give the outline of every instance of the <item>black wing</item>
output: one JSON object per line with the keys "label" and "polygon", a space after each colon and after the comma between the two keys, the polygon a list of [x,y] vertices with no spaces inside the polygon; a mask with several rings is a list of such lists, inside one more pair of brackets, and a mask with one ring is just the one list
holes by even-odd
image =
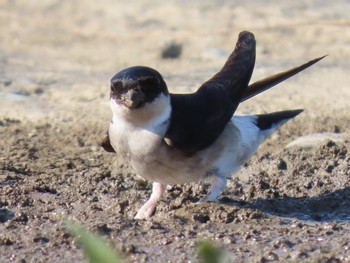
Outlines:
{"label": "black wing", "polygon": [[110,142],[109,133],[108,131],[107,131],[103,139],[100,144],[104,149],[104,150],[108,152],[115,153],[115,151]]}
{"label": "black wing", "polygon": [[238,106],[251,78],[255,62],[255,39],[252,33],[245,31],[240,33],[235,49],[229,57],[223,68],[219,72],[206,82],[193,94],[171,94],[171,98],[172,112],[170,125],[165,137],[167,144],[180,150],[185,153],[190,154],[205,148],[215,141],[222,132]]}

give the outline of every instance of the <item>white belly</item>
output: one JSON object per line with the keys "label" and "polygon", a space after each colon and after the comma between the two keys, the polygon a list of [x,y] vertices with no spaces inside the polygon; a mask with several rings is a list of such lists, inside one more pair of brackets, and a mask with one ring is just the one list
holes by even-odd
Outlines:
{"label": "white belly", "polygon": [[184,155],[177,150],[171,148],[164,142],[162,137],[145,129],[140,129],[123,125],[111,124],[109,130],[110,141],[117,154],[122,157],[127,161],[137,174],[148,180],[154,181],[167,184],[176,184],[202,180],[207,174],[215,159],[210,156],[202,156],[202,154],[196,154],[190,157]]}
{"label": "white belly", "polygon": [[214,173],[218,175],[227,177],[239,170],[241,165],[256,151],[255,143],[244,143],[252,140],[251,136],[245,140],[246,136],[241,134],[239,121],[234,119],[228,124],[223,132],[215,142],[209,147],[189,157],[174,149],[169,147],[163,140],[167,126],[162,130],[155,132],[141,128],[136,128],[127,124],[121,124],[111,123],[109,130],[110,141],[117,154],[123,157],[131,166],[137,174],[148,180],[166,184],[180,184],[202,180]]}

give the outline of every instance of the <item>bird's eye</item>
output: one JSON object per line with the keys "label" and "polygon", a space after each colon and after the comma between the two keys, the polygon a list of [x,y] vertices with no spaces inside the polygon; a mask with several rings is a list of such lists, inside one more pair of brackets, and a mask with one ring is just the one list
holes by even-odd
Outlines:
{"label": "bird's eye", "polygon": [[111,83],[111,91],[113,92],[120,91],[123,87],[123,83],[120,81],[115,81]]}
{"label": "bird's eye", "polygon": [[144,92],[145,90],[143,86],[137,85],[132,89],[136,92]]}

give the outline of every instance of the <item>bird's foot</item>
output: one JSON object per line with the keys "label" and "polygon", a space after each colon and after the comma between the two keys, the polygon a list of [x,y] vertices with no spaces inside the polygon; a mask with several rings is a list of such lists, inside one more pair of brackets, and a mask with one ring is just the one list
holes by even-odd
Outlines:
{"label": "bird's foot", "polygon": [[209,192],[197,202],[196,203],[196,204],[200,204],[208,202],[218,202],[218,197],[221,192],[226,185],[226,179],[225,177],[213,176],[212,179],[212,183]]}
{"label": "bird's foot", "polygon": [[162,184],[155,182],[153,182],[152,191],[151,197],[150,198],[139,210],[134,218],[142,220],[143,219],[149,219],[154,213],[159,201],[165,190],[164,184],[163,186]]}
{"label": "bird's foot", "polygon": [[154,214],[156,207],[158,203],[157,201],[152,200],[148,200],[138,211],[135,217],[133,218],[141,220],[144,219],[148,219]]}

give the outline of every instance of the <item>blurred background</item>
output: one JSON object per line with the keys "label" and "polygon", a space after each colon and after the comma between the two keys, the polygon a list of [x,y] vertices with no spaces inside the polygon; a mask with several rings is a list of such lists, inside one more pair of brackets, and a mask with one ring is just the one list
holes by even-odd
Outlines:
{"label": "blurred background", "polygon": [[[257,40],[257,60],[253,80],[255,80],[300,64],[318,56],[329,54],[327,58],[311,69],[297,77],[285,83],[286,88],[276,89],[264,97],[281,96],[281,104],[277,101],[275,106],[264,107],[260,110],[273,110],[291,101],[294,106],[296,102],[304,101],[295,107],[304,107],[303,103],[311,102],[329,107],[343,107],[350,97],[348,87],[350,62],[350,2],[346,0],[329,1],[325,0],[279,1],[234,1],[219,0],[215,1],[160,1],[155,0],[131,1],[102,0],[98,1],[32,0],[0,0],[0,99],[7,101],[24,99],[18,97],[14,98],[6,93],[11,92],[19,94],[33,95],[46,104],[56,98],[56,105],[75,98],[82,100],[108,99],[109,79],[117,72],[126,67],[136,65],[146,65],[155,68],[163,74],[171,91],[180,92],[192,91],[218,70],[223,64],[234,47],[239,32],[243,30],[253,31]],[[257,102],[266,103],[265,99],[259,96],[254,103],[249,102],[240,107],[240,112],[249,113]],[[337,91],[345,94],[341,96],[331,93]],[[4,113],[8,105],[1,106]],[[33,115],[39,115],[40,108]],[[20,112],[23,105],[18,107]]]}

